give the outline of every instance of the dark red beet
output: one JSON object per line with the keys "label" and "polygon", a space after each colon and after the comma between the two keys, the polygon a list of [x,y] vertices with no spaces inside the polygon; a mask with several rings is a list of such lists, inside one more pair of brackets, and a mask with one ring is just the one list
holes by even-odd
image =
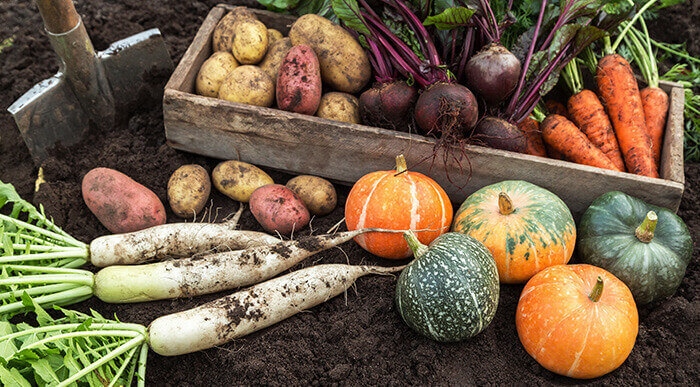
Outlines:
{"label": "dark red beet", "polygon": [[385,118],[393,123],[402,124],[407,124],[410,119],[410,113],[416,103],[417,95],[418,94],[415,88],[402,81],[389,83],[382,85],[380,93],[380,106]]}
{"label": "dark red beet", "polygon": [[485,117],[480,121],[475,130],[473,140],[484,142],[489,146],[498,149],[507,150],[522,153],[527,153],[527,143],[524,134],[513,124],[505,120],[493,117]]}
{"label": "dark red beet", "polygon": [[417,96],[417,92],[415,88],[409,85],[404,81],[396,81],[394,82],[375,85],[370,89],[361,94],[359,101],[361,117],[364,124],[402,131],[408,131],[411,116],[410,114],[416,101]]}
{"label": "dark red beet", "polygon": [[468,62],[465,69],[466,81],[470,88],[473,90],[489,104],[494,105],[498,104],[511,94],[515,88],[521,74],[521,63],[513,54],[500,44],[493,43],[486,46],[471,58]]}
{"label": "dark red beet", "polygon": [[375,126],[379,126],[382,115],[380,105],[380,90],[375,86],[363,92],[359,98],[359,106],[362,123],[366,125]]}
{"label": "dark red beet", "polygon": [[415,105],[415,117],[417,125],[426,133],[444,134],[445,131],[450,131],[452,135],[459,134],[464,135],[476,124],[478,117],[478,104],[472,92],[464,86],[457,84],[437,83],[422,92]]}

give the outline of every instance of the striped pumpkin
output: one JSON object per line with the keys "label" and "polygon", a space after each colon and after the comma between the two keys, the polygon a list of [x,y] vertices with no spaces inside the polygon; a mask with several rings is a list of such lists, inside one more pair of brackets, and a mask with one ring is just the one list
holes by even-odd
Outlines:
{"label": "striped pumpkin", "polygon": [[[436,230],[417,232],[420,242],[427,245],[440,235],[448,231],[453,217],[453,208],[445,191],[432,179],[420,173],[407,171],[406,162],[402,154],[396,158],[396,170],[380,171],[369,173],[356,182],[348,197],[345,208],[345,217],[348,230],[353,230],[370,227],[398,230]],[[411,256],[411,251],[401,234],[375,233],[366,233],[355,238],[356,242],[363,248],[371,253],[384,258],[395,259],[403,259]]]}
{"label": "striped pumpkin", "polygon": [[480,189],[465,200],[455,215],[453,231],[465,233],[484,243],[492,253],[497,265],[501,283],[524,283],[538,272],[549,266],[567,263],[571,257],[574,249],[576,237],[576,227],[570,210],[557,196],[545,189],[524,181],[504,181]]}

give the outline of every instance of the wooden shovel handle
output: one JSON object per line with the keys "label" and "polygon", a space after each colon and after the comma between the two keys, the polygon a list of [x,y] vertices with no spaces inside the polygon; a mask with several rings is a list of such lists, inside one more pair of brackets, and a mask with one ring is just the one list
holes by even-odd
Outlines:
{"label": "wooden shovel handle", "polygon": [[48,31],[55,34],[64,33],[73,29],[78,24],[80,17],[76,11],[72,0],[36,0],[40,13],[44,21],[45,27]]}

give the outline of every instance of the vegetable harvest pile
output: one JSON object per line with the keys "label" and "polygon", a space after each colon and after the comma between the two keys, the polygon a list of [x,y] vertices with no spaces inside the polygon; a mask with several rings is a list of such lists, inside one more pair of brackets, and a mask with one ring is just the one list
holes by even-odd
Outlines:
{"label": "vegetable harvest pile", "polygon": [[[651,177],[659,177],[662,148],[670,97],[660,87],[654,42],[648,34],[644,17],[669,2],[622,0],[552,0],[517,2],[510,1],[461,0],[433,2],[412,2],[404,0],[381,0],[372,6],[364,0],[331,0],[302,5],[295,2],[259,1],[272,10],[292,9],[301,16],[291,27],[288,38],[275,39],[279,31],[266,29],[244,6],[234,9],[217,24],[213,37],[213,53],[200,70],[197,82],[198,94],[331,119],[423,134],[438,138],[434,156],[442,154],[445,163],[453,159],[461,163],[470,157],[463,146],[475,144]],[[257,51],[252,62],[243,57],[235,36],[259,35],[259,45],[247,45],[247,49]],[[571,94],[567,104],[545,98],[559,84],[568,84]],[[592,90],[583,87],[586,78],[594,78],[598,86]],[[634,71],[642,74],[646,88],[639,87]],[[221,64],[221,56],[230,57],[231,66]],[[369,86],[370,74],[376,82]]]}
{"label": "vegetable harvest pile", "polygon": [[[318,176],[300,175],[283,182],[254,165],[238,160],[223,160],[213,169],[203,163],[180,165],[162,188],[167,202],[139,181],[138,172],[98,167],[81,174],[83,206],[112,234],[82,242],[67,232],[42,207],[23,200],[12,185],[0,182],[0,384],[11,386],[146,386],[147,355],[178,356],[222,346],[238,347],[234,341],[294,317],[353,289],[361,292],[369,276],[385,276],[392,280],[395,315],[419,337],[441,343],[476,340],[488,330],[513,330],[525,352],[544,369],[574,379],[592,379],[611,373],[627,360],[638,339],[641,304],[655,308],[678,290],[693,255],[693,241],[688,227],[672,210],[654,206],[624,192],[608,192],[595,199],[579,219],[554,192],[523,180],[505,180],[481,187],[460,203],[453,203],[444,188],[429,175],[412,171],[402,154],[381,160],[387,168],[360,176],[344,199],[332,183]],[[658,69],[644,17],[656,0],[637,8],[617,0],[531,0],[529,14],[515,1],[462,0],[442,2],[379,0],[380,7],[362,0],[331,0],[328,9],[307,9],[292,26],[288,36],[267,27],[246,7],[237,7],[220,21],[212,35],[212,54],[199,71],[194,87],[200,95],[331,119],[435,136],[435,155],[442,154],[446,162],[470,157],[464,145],[475,144],[658,178],[668,102],[659,86]],[[68,309],[94,296],[104,303],[137,304],[146,309],[151,301],[194,297],[221,292],[192,308],[155,317],[146,325]],[[521,290],[518,306],[509,311],[513,326],[499,325],[495,319],[504,286]],[[349,245],[369,257],[358,264],[324,263],[325,251]],[[208,206],[212,193],[237,204],[239,211],[213,224]],[[314,230],[314,221],[337,210],[346,216],[330,230]],[[545,99],[561,80],[571,92],[566,105]],[[240,230],[245,207],[263,231]],[[584,80],[591,74],[596,82],[587,89]],[[252,335],[250,340],[266,340],[265,335]],[[635,79],[636,65],[644,81]],[[397,332],[393,340],[409,340]]]}

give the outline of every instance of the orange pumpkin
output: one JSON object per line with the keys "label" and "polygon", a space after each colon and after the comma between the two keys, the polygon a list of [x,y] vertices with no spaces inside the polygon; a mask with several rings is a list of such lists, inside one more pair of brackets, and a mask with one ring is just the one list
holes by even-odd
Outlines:
{"label": "orange pumpkin", "polygon": [[541,365],[552,372],[574,378],[587,379],[602,376],[618,368],[625,360],[633,348],[638,331],[638,313],[632,294],[625,284],[609,272],[594,266],[581,264],[551,266],[532,277],[521,293],[516,315],[516,325],[520,340],[527,352]]}
{"label": "orange pumpkin", "polygon": [[496,262],[501,283],[524,283],[541,270],[550,266],[567,263],[573,254],[576,238],[576,227],[571,212],[561,199],[548,190],[524,181],[509,180],[493,184],[482,188],[468,197],[457,211],[452,231],[464,233],[473,237],[482,242],[492,253]]}
{"label": "orange pumpkin", "polygon": [[[415,233],[422,244],[428,245],[440,235],[448,231],[453,217],[453,208],[445,191],[432,179],[420,173],[407,171],[405,158],[401,155],[396,157],[396,170],[372,172],[359,179],[353,187],[346,202],[345,217],[348,230],[354,230],[369,227],[376,227],[395,230],[432,230]],[[402,259],[411,256],[411,251],[401,233],[366,233],[355,238],[356,242],[367,251],[378,256],[391,259]]]}

